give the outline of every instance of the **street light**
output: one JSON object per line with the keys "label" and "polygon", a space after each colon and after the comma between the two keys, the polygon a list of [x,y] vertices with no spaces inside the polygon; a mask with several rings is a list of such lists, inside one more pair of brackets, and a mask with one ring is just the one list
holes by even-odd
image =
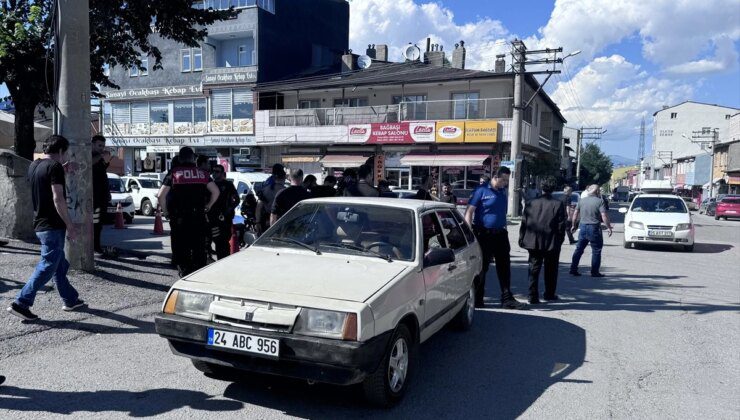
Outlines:
{"label": "street light", "polygon": [[568,54],[562,58],[563,61],[568,58],[579,54],[583,51],[580,50],[577,50]]}

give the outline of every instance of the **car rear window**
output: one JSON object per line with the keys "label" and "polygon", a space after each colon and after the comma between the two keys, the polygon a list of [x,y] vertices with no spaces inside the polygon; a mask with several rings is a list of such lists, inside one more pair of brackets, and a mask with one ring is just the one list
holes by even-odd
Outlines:
{"label": "car rear window", "polygon": [[678,198],[662,197],[638,197],[634,199],[631,209],[632,212],[646,212],[669,213],[686,213],[687,211],[686,207],[682,199]]}
{"label": "car rear window", "polygon": [[728,198],[721,200],[721,203],[730,204],[740,204],[740,198],[738,198],[726,199]]}

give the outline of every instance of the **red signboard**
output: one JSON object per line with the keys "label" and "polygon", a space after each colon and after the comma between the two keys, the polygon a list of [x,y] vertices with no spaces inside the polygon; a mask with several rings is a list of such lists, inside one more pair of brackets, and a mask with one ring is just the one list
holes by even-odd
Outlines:
{"label": "red signboard", "polygon": [[409,144],[429,142],[433,142],[435,133],[435,122],[401,122],[397,123],[375,123],[349,126],[349,143],[380,144]]}

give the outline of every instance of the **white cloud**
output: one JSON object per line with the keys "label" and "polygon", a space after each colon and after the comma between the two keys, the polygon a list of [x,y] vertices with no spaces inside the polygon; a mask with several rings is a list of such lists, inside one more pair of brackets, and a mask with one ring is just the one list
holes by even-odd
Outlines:
{"label": "white cloud", "polygon": [[715,54],[712,59],[704,59],[696,60],[680,64],[672,65],[665,70],[669,73],[686,75],[689,74],[695,74],[719,72],[726,70],[736,71],[738,67],[738,60],[739,56],[737,51],[735,50],[733,41],[726,37],[723,37],[715,42],[716,46]]}
{"label": "white cloud", "polygon": [[457,23],[451,10],[436,2],[418,3],[412,0],[360,0],[351,2],[350,25],[350,45],[355,53],[363,54],[368,44],[389,44],[389,61],[403,61],[402,50],[409,42],[417,44],[420,48],[425,49],[425,38],[430,37],[433,43],[442,45],[450,58],[455,44],[461,40],[466,41],[466,68],[483,69],[492,69],[496,53],[508,52],[510,47],[505,44],[510,35],[500,21],[482,17],[475,22]]}

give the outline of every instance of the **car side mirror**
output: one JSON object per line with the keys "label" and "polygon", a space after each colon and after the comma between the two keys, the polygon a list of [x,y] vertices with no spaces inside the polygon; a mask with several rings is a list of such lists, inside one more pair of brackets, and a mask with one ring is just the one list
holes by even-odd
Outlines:
{"label": "car side mirror", "polygon": [[451,263],[455,261],[455,255],[453,250],[448,248],[432,248],[424,257],[424,268],[436,266]]}
{"label": "car side mirror", "polygon": [[628,210],[627,207],[620,207],[618,211],[622,214],[626,214]]}

